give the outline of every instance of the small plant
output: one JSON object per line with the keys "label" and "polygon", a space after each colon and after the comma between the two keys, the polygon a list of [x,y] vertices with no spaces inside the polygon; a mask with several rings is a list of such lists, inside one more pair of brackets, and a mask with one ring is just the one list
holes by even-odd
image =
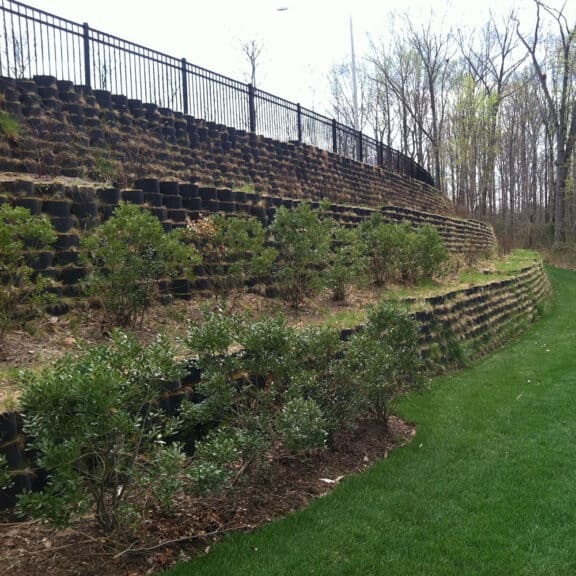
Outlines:
{"label": "small plant", "polygon": [[446,246],[436,228],[430,225],[425,225],[416,229],[406,228],[404,232],[404,239],[399,250],[399,266],[402,279],[406,282],[413,284],[421,280],[430,279],[435,275],[440,274],[449,256]]}
{"label": "small plant", "polygon": [[191,274],[192,266],[200,261],[198,253],[192,246],[184,244],[181,240],[181,232],[177,230],[169,233],[165,233],[159,220],[149,212],[131,204],[122,204],[114,212],[113,216],[105,223],[84,239],[81,246],[83,260],[87,265],[89,273],[86,285],[89,294],[100,299],[109,318],[116,325],[125,326],[142,321],[147,310],[159,295],[158,280],[165,277],[174,277],[184,274]]}
{"label": "small plant", "polygon": [[33,440],[33,447],[38,453],[38,465],[49,472],[47,487],[41,492],[20,495],[19,512],[63,526],[92,508],[99,524],[106,530],[136,527],[123,525],[125,517],[137,521],[151,504],[166,506],[182,483],[178,471],[183,469],[184,458],[178,445],[165,445],[165,439],[175,432],[176,422],[157,409],[157,400],[167,380],[172,380],[181,376],[181,370],[174,360],[174,352],[165,339],[160,339],[146,347],[125,334],[114,332],[111,344],[87,348],[77,357],[68,354],[50,367],[38,372],[27,371],[20,374],[19,383],[22,389],[21,403],[25,430]]}
{"label": "small plant", "polygon": [[319,290],[323,283],[320,271],[325,267],[329,257],[331,238],[332,223],[329,219],[323,218],[321,210],[314,210],[307,204],[300,204],[297,208],[290,210],[283,206],[277,210],[274,222],[271,226],[271,231],[277,246],[279,256],[275,276],[287,300],[296,308],[303,302],[305,298]]}
{"label": "small plant", "polygon": [[351,338],[346,355],[346,362],[349,373],[354,380],[374,414],[386,426],[397,397],[401,391],[415,385],[422,365],[419,349],[417,324],[409,314],[392,303],[384,302],[371,309],[366,326]]}
{"label": "small plant", "polygon": [[357,277],[364,271],[365,265],[365,259],[362,253],[359,242],[358,229],[347,229],[337,226],[333,232],[332,261],[327,273],[327,283],[332,292],[332,297],[335,302],[345,302],[349,286],[353,281]]}
{"label": "small plant", "polygon": [[3,204],[0,208],[0,347],[8,330],[9,330],[42,311],[54,297],[46,292],[50,280],[34,271],[27,263],[27,249],[49,248],[56,240],[56,234],[48,220],[34,216],[27,209]]}
{"label": "small plant", "polygon": [[384,223],[381,214],[373,214],[371,218],[360,225],[359,233],[362,253],[366,259],[368,275],[372,284],[377,287],[382,287],[390,280],[394,278],[398,271],[398,259],[404,244],[404,227],[397,225]]}
{"label": "small plant", "polygon": [[251,467],[259,465],[263,462],[262,456],[279,440],[283,440],[288,448],[300,449],[322,446],[328,434],[321,408],[314,397],[307,393],[314,388],[313,380],[327,372],[327,355],[338,346],[327,336],[316,346],[315,351],[325,344],[324,355],[315,360],[302,353],[312,338],[311,330],[301,342],[299,333],[288,327],[283,318],[269,318],[245,324],[237,318],[225,317],[220,313],[208,312],[202,325],[190,327],[186,341],[192,352],[198,355],[198,361],[203,370],[202,377],[196,389],[200,402],[184,402],[181,415],[184,425],[191,431],[217,426],[218,430],[211,431],[206,438],[199,443],[200,449],[193,467],[195,483],[204,489],[214,489],[225,485]]}
{"label": "small plant", "polygon": [[189,223],[187,230],[188,237],[197,243],[203,254],[204,267],[207,271],[214,290],[218,296],[227,296],[232,289],[245,287],[249,282],[256,282],[268,277],[273,263],[276,257],[276,250],[266,244],[267,234],[261,223],[254,218],[227,217],[217,214],[203,220]]}
{"label": "small plant", "polygon": [[317,404],[313,399],[295,398],[287,402],[280,413],[278,419],[278,425],[285,446],[289,449],[297,451],[306,450],[325,447],[327,437],[326,424],[321,410]]}
{"label": "small plant", "polygon": [[0,111],[0,138],[3,139],[12,144],[17,143],[20,138],[21,132],[20,121],[7,111]]}

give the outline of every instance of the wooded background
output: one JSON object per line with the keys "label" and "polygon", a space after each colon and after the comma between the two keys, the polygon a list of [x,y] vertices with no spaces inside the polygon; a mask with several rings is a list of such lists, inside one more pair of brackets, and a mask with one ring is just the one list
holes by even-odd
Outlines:
{"label": "wooded background", "polygon": [[[448,29],[440,22],[429,21],[417,24],[406,15],[394,18],[383,40],[373,40],[369,51],[357,64],[359,128],[406,154],[430,171],[440,189],[452,199],[457,209],[491,222],[503,244],[531,246],[576,240],[576,205],[574,155],[576,132],[576,25],[568,19],[565,6],[559,10],[535,0],[531,14],[510,12],[505,19],[493,18],[473,29]],[[331,81],[333,113],[336,119],[353,126],[352,67],[350,62],[332,68]]]}

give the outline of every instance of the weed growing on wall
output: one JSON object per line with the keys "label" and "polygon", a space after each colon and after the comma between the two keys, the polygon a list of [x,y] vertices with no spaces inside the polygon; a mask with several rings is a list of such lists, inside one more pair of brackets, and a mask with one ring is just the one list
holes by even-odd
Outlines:
{"label": "weed growing on wall", "polygon": [[21,134],[21,128],[18,119],[8,112],[6,111],[0,111],[0,139],[6,141],[11,144],[17,143]]}

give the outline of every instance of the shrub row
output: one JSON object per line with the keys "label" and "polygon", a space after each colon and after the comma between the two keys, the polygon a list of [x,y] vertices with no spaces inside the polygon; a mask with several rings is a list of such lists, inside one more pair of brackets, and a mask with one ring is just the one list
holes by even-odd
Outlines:
{"label": "shrub row", "polygon": [[[182,377],[183,366],[175,362],[175,352],[164,338],[145,346],[125,334],[114,332],[111,343],[85,349],[77,355],[68,355],[40,372],[22,372],[17,379],[22,391],[21,401],[24,430],[36,455],[36,465],[48,472],[44,490],[19,494],[18,512],[63,526],[91,510],[104,530],[135,529],[152,509],[172,507],[176,495],[183,490],[199,493],[228,487],[250,470],[257,469],[278,449],[296,451],[326,448],[336,431],[353,425],[360,416],[371,414],[380,420],[383,429],[399,392],[415,385],[421,368],[416,321],[404,311],[384,302],[371,311],[366,325],[344,344],[337,331],[327,328],[291,329],[281,317],[251,322],[209,311],[201,324],[191,324],[183,340],[202,374],[188,399],[171,415],[161,409],[159,396]],[[9,484],[11,473],[0,474],[1,485]]]}
{"label": "shrub row", "polygon": [[[332,288],[334,299],[345,300],[348,286],[353,282],[369,281],[379,287],[392,280],[413,283],[436,274],[449,256],[435,228],[425,226],[415,230],[409,226],[385,224],[378,213],[355,229],[342,228],[326,215],[323,207],[314,209],[308,204],[300,204],[295,208],[278,207],[272,226],[266,229],[254,218],[227,217],[220,215],[189,223],[187,227],[165,232],[160,222],[151,212],[133,204],[121,204],[106,222],[86,233],[80,242],[79,261],[67,268],[75,280],[83,278],[81,285],[85,294],[100,303],[111,323],[122,326],[142,321],[145,313],[153,303],[163,298],[167,281],[179,278],[187,283],[196,275],[203,277],[214,294],[223,298],[234,288],[242,288],[263,282],[270,284],[295,307],[324,286]],[[26,208],[2,205],[0,215],[0,226],[4,241],[0,259],[2,270],[2,300],[0,304],[4,328],[0,335],[22,315],[24,296],[46,294],[51,280],[44,271],[35,272],[30,263],[30,248],[41,254],[57,240],[48,220],[31,215]],[[181,292],[186,295],[187,284],[182,284]]]}

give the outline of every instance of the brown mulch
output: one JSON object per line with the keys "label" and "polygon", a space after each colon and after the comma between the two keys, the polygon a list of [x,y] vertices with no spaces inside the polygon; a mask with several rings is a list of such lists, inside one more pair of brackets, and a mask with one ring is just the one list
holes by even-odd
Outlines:
{"label": "brown mulch", "polygon": [[386,458],[391,450],[409,442],[415,435],[414,427],[391,416],[389,430],[384,433],[381,425],[373,421],[362,421],[354,431],[336,437],[333,448],[300,457],[280,453],[271,461],[264,474],[236,486],[224,494],[203,498],[184,496],[179,499],[172,514],[150,516],[138,537],[113,538],[99,530],[92,518],[87,518],[66,530],[58,531],[36,522],[17,522],[6,512],[0,515],[0,573],[12,576],[57,576],[72,575],[95,576],[131,576],[153,574],[174,564],[207,552],[212,544],[228,533],[235,531],[249,531],[307,505],[310,501],[331,491],[347,475],[362,471],[376,460]]}

